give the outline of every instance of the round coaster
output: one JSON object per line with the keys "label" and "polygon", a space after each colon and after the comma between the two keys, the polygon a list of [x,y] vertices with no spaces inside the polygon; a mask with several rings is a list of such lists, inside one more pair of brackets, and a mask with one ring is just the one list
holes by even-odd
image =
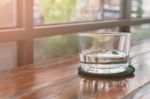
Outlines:
{"label": "round coaster", "polygon": [[100,74],[87,72],[82,69],[81,67],[81,65],[78,69],[79,74],[90,75],[88,76],[102,77],[109,77],[107,78],[112,77],[122,77],[126,76],[133,75],[134,71],[135,73],[135,68],[133,66],[129,65],[129,67],[123,72],[119,73],[105,74]]}

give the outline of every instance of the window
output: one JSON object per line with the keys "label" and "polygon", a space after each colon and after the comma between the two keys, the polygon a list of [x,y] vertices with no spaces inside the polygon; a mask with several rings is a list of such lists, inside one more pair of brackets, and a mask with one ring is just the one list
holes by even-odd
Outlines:
{"label": "window", "polygon": [[34,0],[34,9],[33,7],[34,15],[34,25],[52,24],[57,23],[75,22],[82,21],[89,21],[107,19],[116,19],[120,17],[120,0]]}
{"label": "window", "polygon": [[0,71],[8,69],[13,68],[17,66],[17,46],[15,42],[7,42],[3,43],[0,43]]}
{"label": "window", "polygon": [[12,27],[16,26],[16,0],[1,0],[0,3],[0,7],[1,11],[0,12],[1,12],[0,19],[0,27]]}
{"label": "window", "polygon": [[104,6],[102,14],[103,18],[101,19],[116,19],[120,18],[120,6],[121,0],[104,0]]}
{"label": "window", "polygon": [[68,35],[61,35],[50,37],[48,37],[37,39],[34,40],[34,59],[35,63],[39,63],[45,61],[52,61],[61,59],[66,58],[72,56],[76,54],[77,56],[78,51],[78,47],[77,34],[70,34]]}
{"label": "window", "polygon": [[130,15],[134,18],[148,17],[150,17],[150,8],[149,3],[150,5],[150,0],[132,0],[132,15]]}
{"label": "window", "polygon": [[[111,29],[116,27],[118,28],[110,31],[122,31],[129,32],[130,25],[132,26],[131,31],[136,32],[136,27],[132,25],[139,25],[147,23],[150,23],[149,13],[149,9],[147,5],[150,0],[131,0],[115,0],[4,0],[0,2],[1,13],[4,12],[0,18],[0,42],[15,42],[18,52],[16,56],[18,60],[16,65],[20,65],[20,66],[33,63],[33,58],[37,62],[43,61],[51,59],[52,60],[58,58],[62,54],[53,55],[50,50],[56,51],[55,48],[56,46],[64,46],[69,45],[63,51],[70,54],[61,56],[67,57],[72,54],[76,54],[77,50],[73,51],[70,48],[77,49],[71,46],[72,45],[76,45],[77,43],[75,40],[77,33],[91,31],[103,31]],[[132,4],[132,11],[131,16],[129,12],[130,9],[126,9],[126,7],[130,8]],[[141,26],[143,28],[138,28],[137,30],[144,28]],[[51,45],[55,46],[55,47],[49,46]],[[57,42],[52,42],[54,40]],[[132,18],[130,19],[130,15]],[[136,36],[136,33],[132,33],[135,34]],[[67,50],[70,49],[70,51]]]}
{"label": "window", "polygon": [[136,43],[144,40],[149,40],[150,38],[150,27],[149,29],[150,25],[150,24],[144,24],[142,25],[132,26],[131,29],[132,34],[133,33],[131,37],[132,37],[132,43]]}

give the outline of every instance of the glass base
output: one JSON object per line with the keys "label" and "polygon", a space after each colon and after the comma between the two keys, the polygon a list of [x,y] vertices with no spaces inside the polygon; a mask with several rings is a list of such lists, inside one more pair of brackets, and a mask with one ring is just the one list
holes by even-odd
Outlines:
{"label": "glass base", "polygon": [[115,64],[117,63],[113,64],[99,64],[85,63],[80,63],[81,68],[86,72],[94,73],[99,74],[111,74],[124,72],[128,67],[129,65],[128,61],[127,63],[119,63]]}

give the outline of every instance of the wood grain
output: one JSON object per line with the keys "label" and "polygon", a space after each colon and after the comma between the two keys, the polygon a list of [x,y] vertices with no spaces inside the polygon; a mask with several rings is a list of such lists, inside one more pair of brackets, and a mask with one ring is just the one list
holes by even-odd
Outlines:
{"label": "wood grain", "polygon": [[[33,64],[20,67],[18,67],[0,72],[0,99],[120,99],[129,94],[132,94],[133,91],[137,89],[141,86],[150,81],[150,66],[149,62],[150,56],[150,51],[148,47],[149,43],[144,43],[136,45],[132,47],[131,59],[131,63],[136,69],[135,74],[132,76],[121,78],[114,79],[112,78],[107,79],[90,77],[82,75],[79,75],[77,69],[79,65],[79,56],[75,57],[55,63],[51,63],[40,65],[35,65]],[[148,46],[146,47],[143,46]]]}
{"label": "wood grain", "polygon": [[149,91],[150,87],[150,82],[147,83],[142,86],[138,88],[134,91],[128,95],[123,98],[124,99],[149,99],[150,97],[150,89]]}

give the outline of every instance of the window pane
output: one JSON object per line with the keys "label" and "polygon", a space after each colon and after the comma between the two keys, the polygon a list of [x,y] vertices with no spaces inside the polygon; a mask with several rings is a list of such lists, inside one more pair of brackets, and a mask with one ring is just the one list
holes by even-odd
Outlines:
{"label": "window pane", "polygon": [[[105,2],[104,3],[104,7],[102,13],[102,19],[113,19],[121,17],[120,16],[120,1],[122,0],[104,0]],[[102,1],[103,0],[101,0],[101,1]]]}
{"label": "window pane", "polygon": [[1,8],[0,13],[1,11],[0,20],[0,27],[6,27],[15,26],[16,24],[16,0],[0,0],[0,10]]}
{"label": "window pane", "polygon": [[78,53],[77,40],[77,34],[72,34],[68,35],[63,35],[63,36],[61,35],[52,37],[48,37],[37,39],[35,39],[34,44],[34,59],[35,63],[38,63],[46,61],[53,61],[65,58],[75,54],[76,53]]}
{"label": "window pane", "polygon": [[148,17],[150,17],[150,8],[149,3],[150,5],[150,0],[132,0],[132,12],[131,16],[134,18]]}
{"label": "window pane", "polygon": [[3,43],[0,43],[0,71],[5,70],[16,67],[17,65],[17,46],[15,42],[7,42]]}
{"label": "window pane", "polygon": [[34,0],[34,25],[41,25],[45,24],[62,23],[67,22],[82,21],[90,21],[102,19],[110,19],[119,18],[120,2],[120,0]]}
{"label": "window pane", "polygon": [[[50,61],[54,62],[52,61],[57,61],[61,59],[72,57],[76,55],[77,57],[79,49],[78,48],[78,34],[69,34],[67,35],[61,35],[50,37],[41,38],[37,39],[34,40],[34,59],[35,63],[39,63],[43,62],[42,63],[46,61],[47,61],[51,62]],[[117,28],[113,28],[111,29],[106,29],[93,31],[89,31],[90,33],[95,32],[103,31],[104,32],[114,31],[118,31]]]}
{"label": "window pane", "polygon": [[[132,39],[132,43],[135,43],[140,42],[145,40],[150,40],[150,27],[149,29],[150,25],[150,24],[146,24],[142,25],[132,26],[131,29],[132,37],[131,35]],[[149,42],[150,41],[148,41],[148,42]]]}

